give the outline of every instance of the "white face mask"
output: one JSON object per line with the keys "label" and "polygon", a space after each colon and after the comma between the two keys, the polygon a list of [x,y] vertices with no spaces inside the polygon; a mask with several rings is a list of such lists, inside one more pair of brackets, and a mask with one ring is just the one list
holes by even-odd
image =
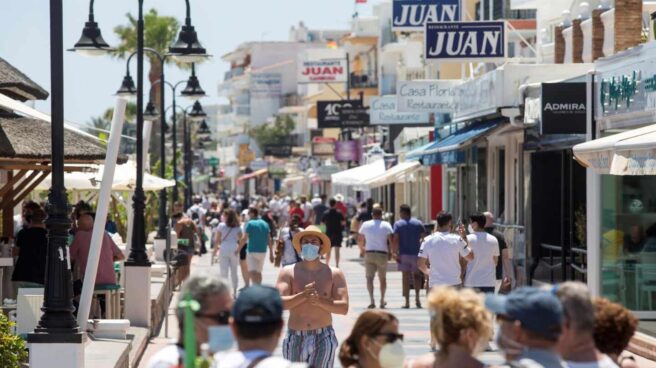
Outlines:
{"label": "white face mask", "polygon": [[400,340],[396,340],[395,342],[391,343],[386,343],[382,345],[378,354],[378,359],[379,363],[382,368],[398,368],[403,367],[405,360],[405,352],[402,344]]}

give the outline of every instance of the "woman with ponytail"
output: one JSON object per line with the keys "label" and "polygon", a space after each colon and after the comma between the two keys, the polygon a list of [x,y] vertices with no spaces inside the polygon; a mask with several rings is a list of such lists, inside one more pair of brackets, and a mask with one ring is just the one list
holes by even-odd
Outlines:
{"label": "woman with ponytail", "polygon": [[439,346],[439,352],[428,354],[406,364],[406,368],[481,368],[486,366],[474,357],[484,351],[493,333],[492,315],[485,308],[482,296],[469,289],[457,290],[453,288],[443,286],[432,289],[428,297],[429,309],[431,316],[431,331]]}
{"label": "woman with ponytail", "polygon": [[361,314],[357,320],[350,335],[342,344],[339,353],[339,358],[342,366],[346,368],[402,368],[405,357],[402,343],[403,335],[399,334],[398,319],[390,313],[380,310],[369,310]]}

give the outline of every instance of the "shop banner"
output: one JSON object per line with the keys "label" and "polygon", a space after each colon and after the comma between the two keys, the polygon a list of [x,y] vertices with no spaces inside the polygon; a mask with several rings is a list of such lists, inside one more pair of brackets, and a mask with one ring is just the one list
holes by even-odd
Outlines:
{"label": "shop banner", "polygon": [[284,144],[271,144],[264,146],[264,152],[265,156],[271,156],[283,158],[287,158],[292,156],[292,145]]}
{"label": "shop banner", "polygon": [[335,144],[336,140],[333,138],[319,137],[315,137],[312,142],[312,156],[334,156]]}
{"label": "shop banner", "polygon": [[425,44],[424,53],[426,61],[457,62],[483,62],[504,61],[506,57],[507,45],[505,21],[480,21],[474,22],[427,23],[424,38]]}
{"label": "shop banner", "polygon": [[348,68],[345,51],[341,49],[308,49],[301,53],[298,58],[297,75],[297,81],[299,84],[320,83],[346,83],[348,78],[347,73]]}
{"label": "shop banner", "polygon": [[355,106],[351,107],[345,107],[341,109],[340,114],[340,127],[343,128],[358,127],[362,127],[369,126],[370,122],[369,109],[363,106]]}
{"label": "shop banner", "polygon": [[341,109],[346,108],[361,107],[363,103],[359,100],[335,100],[331,101],[317,101],[317,112],[318,128],[322,129],[327,128],[341,128]]}
{"label": "shop banner", "polygon": [[456,96],[457,91],[454,87],[462,82],[459,80],[423,80],[421,81],[399,81],[397,84],[397,100],[399,112],[405,112],[444,113],[450,113],[454,112],[457,101]]}
{"label": "shop banner", "polygon": [[250,96],[256,98],[275,98],[280,97],[282,89],[282,77],[281,73],[253,73],[250,77]]}
{"label": "shop banner", "polygon": [[370,119],[372,125],[393,125],[397,124],[402,125],[422,125],[427,124],[431,121],[428,113],[418,112],[413,113],[409,112],[399,112],[397,105],[397,95],[389,95],[387,96],[371,97],[370,102]]}
{"label": "shop banner", "polygon": [[359,141],[357,140],[350,140],[348,141],[337,141],[335,144],[335,160],[339,162],[358,161],[360,156]]}
{"label": "shop banner", "polygon": [[399,163],[398,156],[399,155],[385,155],[383,158],[385,166],[385,169],[388,170],[395,166]]}
{"label": "shop banner", "polygon": [[410,31],[422,32],[426,23],[461,21],[462,0],[393,0],[392,31],[401,31],[412,32]]}
{"label": "shop banner", "polygon": [[586,134],[586,122],[587,110],[586,102],[587,98],[586,93],[586,83],[543,83],[542,88],[541,109],[542,113],[541,120],[541,134]]}

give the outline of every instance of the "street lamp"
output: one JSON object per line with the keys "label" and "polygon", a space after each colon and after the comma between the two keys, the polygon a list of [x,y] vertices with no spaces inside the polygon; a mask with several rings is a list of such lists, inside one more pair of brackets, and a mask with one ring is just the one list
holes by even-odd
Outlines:
{"label": "street lamp", "polygon": [[[191,168],[192,164],[191,149],[191,135],[188,127],[187,120],[194,122],[202,121],[207,115],[203,110],[199,101],[197,101],[191,106],[189,106],[183,110],[183,125],[184,161],[185,183],[186,187],[185,192],[185,205],[187,208],[191,206],[192,186],[191,179]],[[187,111],[191,108],[190,112]]]}
{"label": "street lamp", "polygon": [[205,91],[201,87],[199,81],[195,74],[195,63],[192,63],[192,71],[190,76],[185,87],[181,92],[181,95],[193,101],[197,101],[198,99],[203,97],[206,95]]}
{"label": "street lamp", "polygon": [[64,185],[64,84],[63,31],[63,0],[50,0],[50,60],[51,98],[51,187],[48,193],[46,209],[48,215],[46,220],[47,240],[46,260],[43,313],[35,330],[26,337],[30,347],[30,365],[33,366],[48,361],[53,351],[53,346],[63,357],[58,364],[52,364],[53,367],[69,366],[78,367],[83,365],[84,349],[86,334],[81,332],[74,316],[72,277],[67,241],[71,224],[66,189]]}
{"label": "street lamp", "polygon": [[171,56],[179,62],[190,63],[201,62],[212,56],[207,53],[198,40],[197,33],[191,23],[190,8],[189,0],[186,0],[186,14],[185,23],[182,27],[177,40],[169,49],[169,56]]}
{"label": "street lamp", "polygon": [[128,98],[132,98],[137,94],[137,90],[135,86],[134,82],[128,71],[128,73],[124,77],[120,87],[116,92],[116,96]]}
{"label": "street lamp", "polygon": [[[143,190],[144,155],[143,144],[144,103],[143,98],[144,34],[143,0],[138,0],[137,37],[136,53],[137,57],[137,89],[136,148],[137,172],[133,200],[134,213],[133,220],[131,249],[126,263],[126,280],[134,278],[134,282],[126,283],[126,314],[133,324],[148,326],[150,322],[150,309],[144,309],[143,305],[149,305],[149,293],[144,293],[143,289],[150,289],[150,263],[146,251],[145,216],[145,194]],[[204,59],[209,56],[199,43],[194,28],[191,24],[189,0],[185,0],[186,4],[186,19],[178,40],[169,50],[171,56],[182,62],[191,62]],[[93,0],[90,0],[90,19],[92,19]],[[99,46],[98,50],[106,50]],[[161,56],[159,61],[164,62]]]}
{"label": "street lamp", "polygon": [[[160,116],[153,102],[149,101],[146,106],[146,108],[144,112],[144,120],[151,121],[155,122]],[[163,131],[167,128],[165,122],[162,126],[161,136],[162,135],[164,135],[165,131]]]}
{"label": "street lamp", "polygon": [[89,18],[84,27],[80,38],[73,48],[67,51],[74,51],[87,56],[98,56],[114,50],[107,43],[103,38],[97,24],[94,19],[94,9],[93,11],[94,0],[91,0],[89,7]]}

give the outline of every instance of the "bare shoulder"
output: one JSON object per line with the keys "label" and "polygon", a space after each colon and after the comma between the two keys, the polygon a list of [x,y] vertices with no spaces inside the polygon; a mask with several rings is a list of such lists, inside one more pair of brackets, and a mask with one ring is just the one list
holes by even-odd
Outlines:
{"label": "bare shoulder", "polygon": [[345,277],[343,271],[342,272],[339,268],[331,267],[328,266],[332,274],[333,278],[339,278],[344,279]]}
{"label": "bare shoulder", "polygon": [[425,354],[413,360],[406,360],[405,365],[404,363],[404,368],[430,368],[434,367],[435,363],[435,354]]}

